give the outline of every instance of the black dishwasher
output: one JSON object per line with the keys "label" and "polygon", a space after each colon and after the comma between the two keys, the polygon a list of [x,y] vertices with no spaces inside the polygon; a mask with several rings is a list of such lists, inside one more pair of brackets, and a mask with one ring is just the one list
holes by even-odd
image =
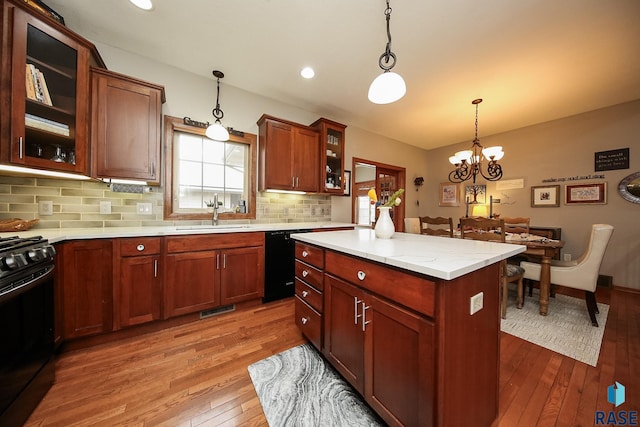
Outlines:
{"label": "black dishwasher", "polygon": [[265,237],[265,285],[263,302],[269,302],[288,297],[293,296],[295,292],[295,241],[290,236],[290,234],[312,232],[308,229],[285,230],[266,232]]}

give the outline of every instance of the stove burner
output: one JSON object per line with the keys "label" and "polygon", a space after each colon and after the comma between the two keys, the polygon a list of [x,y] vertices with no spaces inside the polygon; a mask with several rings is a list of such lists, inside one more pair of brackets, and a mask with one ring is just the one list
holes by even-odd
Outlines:
{"label": "stove burner", "polygon": [[27,278],[39,275],[39,270],[46,271],[51,270],[56,252],[53,246],[49,245],[47,240],[41,236],[37,236],[22,238],[18,236],[12,237],[0,238],[0,295],[10,291],[20,286]]}

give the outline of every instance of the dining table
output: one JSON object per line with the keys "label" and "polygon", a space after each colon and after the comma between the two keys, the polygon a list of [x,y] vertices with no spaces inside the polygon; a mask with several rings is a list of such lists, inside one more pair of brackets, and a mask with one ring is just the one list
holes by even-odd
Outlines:
{"label": "dining table", "polygon": [[550,293],[550,272],[551,260],[555,255],[564,245],[564,241],[545,238],[537,235],[515,234],[511,235],[508,232],[504,239],[508,243],[515,243],[525,245],[527,249],[521,254],[540,257],[541,261],[541,265],[539,303],[540,308],[539,311],[541,315],[546,316],[548,312],[549,299]]}

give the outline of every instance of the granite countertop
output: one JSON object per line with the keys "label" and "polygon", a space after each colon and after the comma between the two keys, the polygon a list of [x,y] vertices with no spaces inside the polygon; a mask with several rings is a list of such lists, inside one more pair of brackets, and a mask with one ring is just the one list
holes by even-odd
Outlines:
{"label": "granite countertop", "polygon": [[357,230],[337,231],[319,233],[293,234],[292,237],[297,240],[347,254],[375,261],[407,270],[447,280],[451,280],[525,251],[527,247],[522,245],[481,241],[403,233],[395,233],[391,239],[377,239],[372,229],[355,229]]}
{"label": "granite countertop", "polygon": [[0,233],[0,238],[14,236],[24,237],[41,236],[51,243],[56,243],[68,240],[81,240],[101,238],[110,238],[156,236],[163,236],[230,233],[290,230],[315,229],[342,227],[356,227],[350,223],[326,222],[305,222],[303,223],[281,223],[259,224],[223,224],[215,226],[207,225],[187,225],[148,227],[120,227],[55,229],[51,228],[33,229],[17,232],[6,232]]}

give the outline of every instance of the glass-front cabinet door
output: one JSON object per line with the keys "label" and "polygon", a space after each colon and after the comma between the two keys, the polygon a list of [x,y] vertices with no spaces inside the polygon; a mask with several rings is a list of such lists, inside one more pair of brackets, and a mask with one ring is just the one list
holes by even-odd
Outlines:
{"label": "glass-front cabinet door", "polygon": [[17,8],[13,8],[12,95],[11,162],[27,166],[88,174],[89,55],[90,49],[48,23]]}
{"label": "glass-front cabinet door", "polygon": [[320,191],[326,193],[344,195],[344,161],[345,125],[322,118],[310,125],[320,131],[321,149],[320,155],[321,163],[320,167],[321,185]]}

